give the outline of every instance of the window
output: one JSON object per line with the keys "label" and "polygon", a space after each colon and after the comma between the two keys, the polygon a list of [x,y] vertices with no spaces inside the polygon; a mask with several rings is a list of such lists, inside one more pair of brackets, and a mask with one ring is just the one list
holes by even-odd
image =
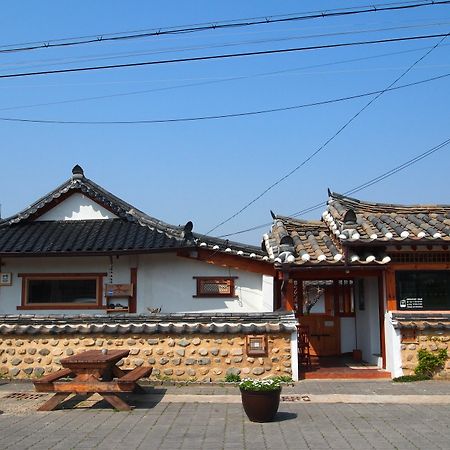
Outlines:
{"label": "window", "polygon": [[450,309],[450,271],[441,270],[441,271],[423,270],[425,271],[396,271],[397,307],[400,310],[446,310]]}
{"label": "window", "polygon": [[337,309],[336,314],[342,317],[350,317],[355,315],[354,301],[353,282],[352,280],[339,280],[338,283],[335,282],[337,290]]}
{"label": "window", "polygon": [[267,335],[248,335],[246,338],[246,352],[248,356],[267,356]]}
{"label": "window", "polygon": [[234,280],[238,277],[193,277],[197,283],[197,288],[195,297],[236,297],[235,292],[235,282]]}
{"label": "window", "polygon": [[102,286],[104,273],[98,274],[90,273],[88,274],[19,274],[22,279],[22,305],[17,309],[96,309],[103,308],[102,303]]}

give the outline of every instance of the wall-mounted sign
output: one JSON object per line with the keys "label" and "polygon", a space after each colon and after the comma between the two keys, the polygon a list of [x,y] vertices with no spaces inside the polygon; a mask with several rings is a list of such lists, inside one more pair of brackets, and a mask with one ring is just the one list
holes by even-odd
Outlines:
{"label": "wall-mounted sign", "polygon": [[12,283],[12,273],[9,273],[3,272],[1,273],[0,274],[0,286],[10,286]]}
{"label": "wall-mounted sign", "polygon": [[400,300],[399,302],[399,306],[400,308],[409,309],[423,309],[423,298],[417,297],[419,298],[411,297],[409,298],[405,298]]}

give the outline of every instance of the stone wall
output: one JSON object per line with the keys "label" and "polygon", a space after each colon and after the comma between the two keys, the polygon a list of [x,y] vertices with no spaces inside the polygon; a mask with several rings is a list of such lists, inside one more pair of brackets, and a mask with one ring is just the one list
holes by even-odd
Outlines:
{"label": "stone wall", "polygon": [[246,377],[262,378],[275,375],[291,375],[291,357],[290,334],[286,333],[268,334],[268,355],[264,357],[250,357],[246,355],[245,341],[246,337],[242,334],[191,334],[187,335],[147,334],[124,334],[118,335],[104,334],[76,335],[72,334],[52,336],[47,334],[33,335],[2,335],[0,339],[0,377],[23,379],[39,377],[61,368],[61,359],[86,350],[95,349],[130,349],[130,355],[117,364],[126,370],[141,366],[153,366],[153,371],[150,379],[161,379],[203,381],[217,381],[224,380],[226,374],[234,373]]}
{"label": "stone wall", "polygon": [[[418,330],[413,333],[409,332],[402,340],[401,347],[402,363],[402,367],[404,375],[408,375],[413,374],[418,362],[418,356],[417,354],[419,349],[425,349],[432,352],[442,349],[447,349],[450,358],[450,330],[440,331],[435,331],[431,329],[426,330]],[[448,359],[443,370],[436,374],[435,379],[450,379],[450,359]]]}

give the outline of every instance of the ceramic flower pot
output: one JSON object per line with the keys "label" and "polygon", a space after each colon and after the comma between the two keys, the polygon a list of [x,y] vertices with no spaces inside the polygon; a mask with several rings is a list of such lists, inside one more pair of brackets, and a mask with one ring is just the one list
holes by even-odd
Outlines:
{"label": "ceramic flower pot", "polygon": [[250,421],[255,422],[272,422],[278,410],[280,400],[281,388],[273,391],[251,391],[240,389],[241,393],[243,408]]}

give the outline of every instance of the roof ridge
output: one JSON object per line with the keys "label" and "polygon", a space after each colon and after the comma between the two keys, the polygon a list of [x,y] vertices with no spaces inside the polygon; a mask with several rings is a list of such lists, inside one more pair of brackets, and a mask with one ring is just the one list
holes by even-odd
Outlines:
{"label": "roof ridge", "polygon": [[329,199],[335,199],[346,203],[355,204],[360,206],[381,207],[401,209],[424,208],[446,209],[450,208],[450,204],[410,204],[390,203],[372,202],[358,199],[334,192],[330,192]]}

